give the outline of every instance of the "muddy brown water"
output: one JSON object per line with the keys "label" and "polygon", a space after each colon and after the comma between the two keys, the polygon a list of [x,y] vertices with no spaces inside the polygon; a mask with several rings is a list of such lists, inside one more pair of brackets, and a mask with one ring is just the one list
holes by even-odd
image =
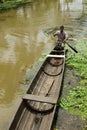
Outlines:
{"label": "muddy brown water", "polygon": [[86,37],[87,33],[87,16],[86,18],[87,10],[87,4],[82,0],[49,0],[39,0],[39,1],[29,4],[20,7],[14,10],[10,10],[6,11],[0,13],[0,130],[7,130],[14,114],[15,114],[21,100],[22,95],[26,92],[27,87],[22,84],[20,84],[25,82],[25,76],[28,72],[31,76],[30,70],[33,69],[38,60],[41,56],[42,53],[45,52],[49,51],[54,47],[55,43],[53,38],[52,35],[48,35],[44,32],[49,30],[51,28],[57,27],[63,24],[70,35],[71,33],[76,38],[81,38]]}

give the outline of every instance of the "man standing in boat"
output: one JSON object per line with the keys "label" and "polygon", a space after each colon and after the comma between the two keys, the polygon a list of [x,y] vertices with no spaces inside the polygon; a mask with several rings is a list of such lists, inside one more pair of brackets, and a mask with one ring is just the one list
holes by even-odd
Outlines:
{"label": "man standing in boat", "polygon": [[57,44],[55,49],[64,49],[65,43],[68,38],[68,34],[64,31],[64,26],[60,26],[60,30],[59,30],[54,33],[55,34],[53,35],[58,37]]}

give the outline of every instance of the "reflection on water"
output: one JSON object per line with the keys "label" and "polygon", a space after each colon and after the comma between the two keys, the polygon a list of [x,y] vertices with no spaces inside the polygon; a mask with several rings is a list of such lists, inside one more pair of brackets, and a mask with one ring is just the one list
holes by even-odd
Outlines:
{"label": "reflection on water", "polygon": [[[7,130],[8,126],[11,121],[20,101],[21,97],[26,90],[23,86],[21,86],[20,82],[22,82],[27,71],[27,70],[32,69],[40,57],[42,53],[48,51],[46,50],[51,50],[54,45],[54,42],[52,36],[50,36],[44,33],[44,30],[55,27],[55,26],[59,26],[62,24],[66,25],[67,29],[70,33],[75,33],[76,37],[79,33],[76,33],[77,27],[79,30],[83,28],[79,25],[83,24],[85,29],[84,34],[84,36],[87,28],[87,23],[83,23],[87,21],[86,16],[85,18],[83,14],[85,14],[85,9],[83,12],[83,7],[82,0],[50,0],[50,3],[48,0],[44,0],[40,1],[42,2],[38,1],[29,5],[23,6],[19,8],[16,10],[11,10],[7,12],[0,13],[0,129],[3,130]],[[79,19],[83,19],[81,24]],[[81,33],[80,31],[79,36]]]}

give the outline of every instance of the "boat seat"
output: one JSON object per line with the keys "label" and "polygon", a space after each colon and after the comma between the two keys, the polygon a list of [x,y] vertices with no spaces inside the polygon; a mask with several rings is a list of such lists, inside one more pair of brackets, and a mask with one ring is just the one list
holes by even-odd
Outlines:
{"label": "boat seat", "polygon": [[23,97],[24,100],[29,100],[39,102],[47,103],[52,104],[56,104],[57,103],[57,99],[52,97],[46,97],[39,95],[41,96],[29,94],[25,94]]}
{"label": "boat seat", "polygon": [[65,58],[65,55],[53,55],[49,54],[49,55],[46,56],[48,57],[59,58]]}
{"label": "boat seat", "polygon": [[52,52],[65,52],[65,50],[52,50]]}

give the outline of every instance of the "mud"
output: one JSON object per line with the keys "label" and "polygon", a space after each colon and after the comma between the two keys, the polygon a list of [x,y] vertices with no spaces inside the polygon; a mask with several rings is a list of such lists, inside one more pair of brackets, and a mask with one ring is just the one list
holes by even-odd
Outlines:
{"label": "mud", "polygon": [[57,126],[58,130],[82,130],[82,129],[84,125],[84,121],[83,121],[77,116],[71,114],[67,112],[63,109],[60,108],[58,114],[58,119],[56,123],[56,128]]}
{"label": "mud", "polygon": [[67,96],[69,90],[71,90],[78,85],[80,80],[81,80],[81,77],[77,77],[75,74],[75,69],[72,67],[70,67],[66,66],[66,68],[64,76],[63,84],[61,97],[63,97]]}

